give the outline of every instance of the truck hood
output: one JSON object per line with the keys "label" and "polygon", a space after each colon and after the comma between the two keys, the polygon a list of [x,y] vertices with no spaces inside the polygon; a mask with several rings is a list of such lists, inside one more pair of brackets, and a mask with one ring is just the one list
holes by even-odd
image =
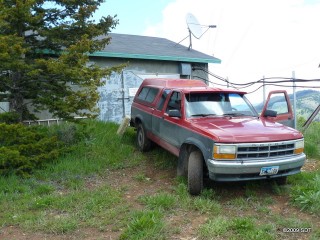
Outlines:
{"label": "truck hood", "polygon": [[215,140],[220,142],[229,143],[267,142],[278,141],[290,140],[302,138],[303,136],[300,132],[296,130],[278,123],[263,119],[260,119],[252,117],[222,117],[220,118],[205,118],[189,119],[194,128],[204,132],[204,134],[209,135]]}

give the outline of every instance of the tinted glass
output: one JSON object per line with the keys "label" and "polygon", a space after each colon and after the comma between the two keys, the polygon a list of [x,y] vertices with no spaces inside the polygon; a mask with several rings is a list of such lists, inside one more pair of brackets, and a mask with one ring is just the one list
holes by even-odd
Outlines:
{"label": "tinted glass", "polygon": [[180,92],[173,92],[168,103],[168,105],[166,111],[167,113],[170,110],[180,110],[181,108],[181,96]]}
{"label": "tinted glass", "polygon": [[155,98],[159,90],[159,89],[154,88],[150,88],[145,100],[148,102],[153,102],[153,101]]}
{"label": "tinted glass", "polygon": [[145,100],[146,97],[148,93],[149,89],[150,88],[145,87],[143,88],[142,89],[138,96],[138,99]]}
{"label": "tinted glass", "polygon": [[222,116],[226,115],[239,116],[254,116],[255,112],[254,110],[243,95],[236,93],[218,93],[214,92],[210,93],[206,92],[204,93],[191,93],[186,95],[186,113],[187,117],[212,116]]}
{"label": "tinted glass", "polygon": [[159,91],[160,90],[156,88],[144,87],[140,92],[138,96],[138,99],[149,102],[153,102],[156,96]]}
{"label": "tinted glass", "polygon": [[164,90],[158,103],[157,108],[158,110],[162,110],[163,107],[166,99],[168,95],[170,92],[171,91],[167,89],[165,90]]}

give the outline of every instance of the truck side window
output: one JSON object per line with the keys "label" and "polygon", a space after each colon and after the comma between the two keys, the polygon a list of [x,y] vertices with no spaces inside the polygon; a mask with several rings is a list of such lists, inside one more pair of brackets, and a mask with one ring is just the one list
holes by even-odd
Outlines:
{"label": "truck side window", "polygon": [[149,89],[150,88],[144,87],[140,92],[138,96],[138,99],[142,100],[146,100],[145,99],[148,93]]}
{"label": "truck side window", "polygon": [[156,88],[144,87],[140,92],[138,96],[138,99],[145,101],[150,103],[153,102],[155,98],[159,91],[160,90]]}
{"label": "truck side window", "polygon": [[175,110],[173,109],[180,110],[181,108],[181,96],[180,92],[173,92],[168,103],[168,105],[166,111],[168,114],[169,110]]}
{"label": "truck side window", "polygon": [[145,100],[148,102],[153,102],[159,91],[159,89],[154,88],[150,88],[150,89],[147,96]]}
{"label": "truck side window", "polygon": [[163,107],[165,102],[168,95],[171,91],[169,89],[165,89],[162,94],[160,99],[157,105],[157,109],[160,110],[162,110]]}

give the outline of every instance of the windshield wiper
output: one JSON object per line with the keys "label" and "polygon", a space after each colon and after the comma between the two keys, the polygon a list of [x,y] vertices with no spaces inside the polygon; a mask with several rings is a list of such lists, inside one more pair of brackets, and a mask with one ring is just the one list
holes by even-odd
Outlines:
{"label": "windshield wiper", "polygon": [[245,114],[237,112],[233,112],[235,113],[224,113],[223,116],[248,116]]}
{"label": "windshield wiper", "polygon": [[210,114],[194,114],[190,116],[193,117],[198,117],[196,116],[205,117],[209,116],[213,116],[217,115],[212,113]]}

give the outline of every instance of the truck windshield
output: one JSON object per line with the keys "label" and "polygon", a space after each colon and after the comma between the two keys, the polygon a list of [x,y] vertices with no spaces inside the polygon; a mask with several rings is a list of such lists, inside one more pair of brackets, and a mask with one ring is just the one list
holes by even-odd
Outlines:
{"label": "truck windshield", "polygon": [[185,95],[185,106],[186,114],[187,118],[191,117],[222,116],[257,116],[256,112],[252,106],[248,101],[242,94],[234,93],[215,93],[217,92],[211,93],[206,92],[204,93],[200,93],[190,93]]}

